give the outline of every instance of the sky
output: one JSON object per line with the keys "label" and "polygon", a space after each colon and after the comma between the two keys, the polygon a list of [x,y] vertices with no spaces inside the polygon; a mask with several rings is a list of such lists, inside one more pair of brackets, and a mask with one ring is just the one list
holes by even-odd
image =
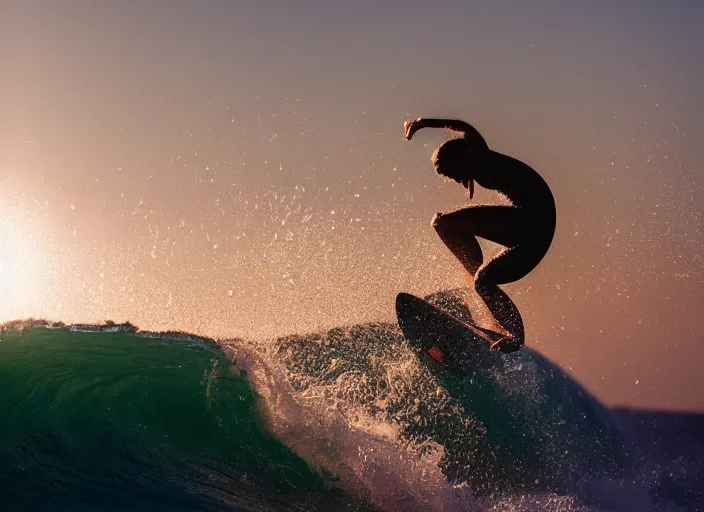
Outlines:
{"label": "sky", "polygon": [[[704,411],[700,318],[704,309],[704,150],[700,134],[704,126],[703,3],[694,1],[377,2],[271,1],[0,1],[0,321],[36,316],[68,322],[130,321],[146,329],[178,329],[216,337],[266,338],[365,321],[395,321],[394,298],[399,291],[422,294],[467,284],[462,269],[429,226],[432,215],[470,203],[464,189],[434,174],[429,158],[435,147],[452,135],[437,129],[419,132],[410,143],[403,138],[403,121],[421,116],[461,118],[475,125],[492,149],[529,163],[547,180],[557,201],[558,225],[552,247],[538,268],[522,280],[504,287],[523,313],[527,345],[552,358],[609,405]],[[495,192],[478,190],[474,203],[501,203]],[[489,255],[500,248],[484,243]]]}

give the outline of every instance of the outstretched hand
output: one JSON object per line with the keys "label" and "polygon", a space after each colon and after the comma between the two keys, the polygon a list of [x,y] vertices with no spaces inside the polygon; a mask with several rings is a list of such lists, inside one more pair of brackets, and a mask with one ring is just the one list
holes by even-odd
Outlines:
{"label": "outstretched hand", "polygon": [[411,140],[415,132],[422,128],[421,122],[421,118],[417,118],[417,119],[406,121],[404,124],[405,133],[405,137],[407,140]]}

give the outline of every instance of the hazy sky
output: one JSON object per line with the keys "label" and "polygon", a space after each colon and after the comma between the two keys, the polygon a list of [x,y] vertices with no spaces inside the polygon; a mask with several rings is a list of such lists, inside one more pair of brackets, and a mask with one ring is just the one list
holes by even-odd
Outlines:
{"label": "hazy sky", "polygon": [[[423,130],[410,142],[403,140],[403,122],[411,116],[458,117],[474,123],[493,149],[520,159],[537,169],[551,185],[558,206],[558,227],[553,247],[539,267],[524,280],[505,287],[523,312],[528,344],[556,360],[609,404],[704,410],[701,321],[704,297],[704,148],[700,134],[704,126],[703,3],[696,1],[389,2],[263,1],[0,1],[0,321],[29,316],[68,321],[129,320],[144,328],[185,330],[213,336],[273,336],[368,320],[394,320],[394,297],[400,290],[420,294],[464,284],[462,270],[429,227],[432,214],[467,203],[463,189],[435,176],[428,158],[447,133]],[[480,191],[477,201],[499,201],[492,193]]]}

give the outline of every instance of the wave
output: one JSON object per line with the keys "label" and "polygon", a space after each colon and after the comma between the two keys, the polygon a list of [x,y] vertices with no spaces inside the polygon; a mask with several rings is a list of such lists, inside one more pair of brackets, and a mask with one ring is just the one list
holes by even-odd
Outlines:
{"label": "wave", "polygon": [[[396,325],[384,323],[354,325],[311,334],[286,336],[271,340],[214,340],[181,332],[149,333],[130,324],[74,325],[31,320],[4,325],[0,339],[0,410],[8,412],[0,425],[0,510],[375,510],[677,510],[678,505],[692,511],[704,506],[699,458],[704,442],[694,434],[699,417],[668,424],[661,414],[608,410],[568,375],[537,352],[526,349],[464,378],[431,370],[412,353]],[[443,293],[428,298],[459,316],[467,314],[456,295]],[[685,439],[700,450],[685,449],[676,439]]]}
{"label": "wave", "polygon": [[66,328],[50,329],[25,326],[24,330],[4,328],[0,343],[0,440],[0,510],[250,510],[259,509],[288,510],[333,508],[343,510],[365,510],[369,507],[326,481],[330,478],[311,469],[307,463],[267,432],[254,393],[244,373],[232,371],[230,362],[214,343],[188,337],[140,337],[128,332],[85,333]]}

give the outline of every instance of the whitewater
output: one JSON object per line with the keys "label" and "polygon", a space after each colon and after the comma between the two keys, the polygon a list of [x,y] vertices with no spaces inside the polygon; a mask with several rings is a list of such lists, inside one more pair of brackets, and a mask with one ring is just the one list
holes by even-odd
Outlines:
{"label": "whitewater", "polygon": [[[55,322],[27,320],[3,324],[0,340],[0,510],[279,510],[596,511],[617,510],[690,511],[704,508],[701,463],[704,420],[701,416],[606,408],[563,370],[531,348],[501,357],[498,363],[463,377],[431,371],[411,351],[396,324],[381,322],[349,325],[315,333],[293,334],[272,339],[212,339],[180,332],[147,332],[129,324],[67,325]],[[461,303],[453,293],[440,293],[427,298],[461,317]]]}

